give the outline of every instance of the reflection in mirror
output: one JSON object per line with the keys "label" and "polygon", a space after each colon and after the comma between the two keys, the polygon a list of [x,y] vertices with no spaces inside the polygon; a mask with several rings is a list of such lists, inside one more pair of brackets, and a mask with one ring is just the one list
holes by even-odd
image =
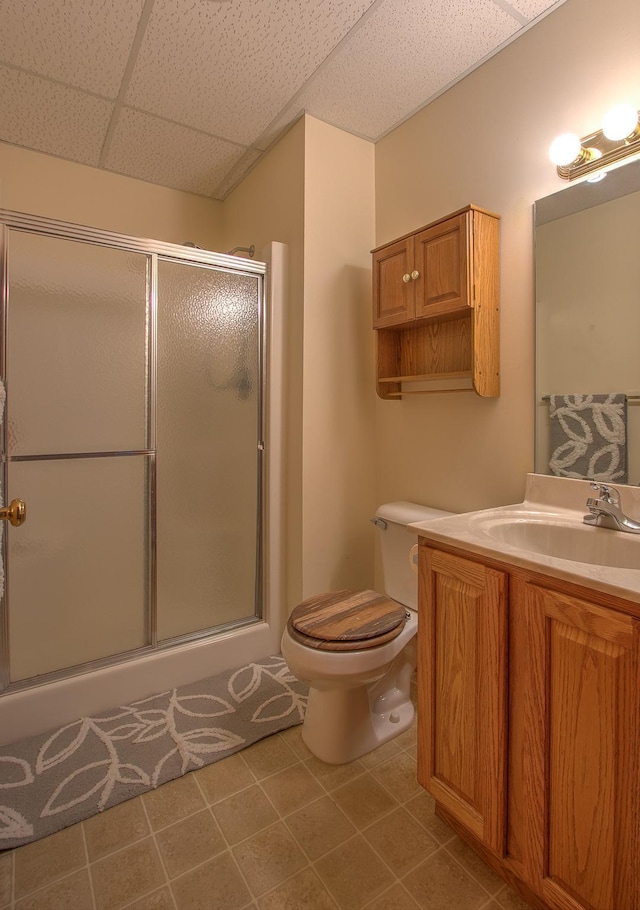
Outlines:
{"label": "reflection in mirror", "polygon": [[536,345],[535,472],[640,484],[640,160],[613,171],[598,183],[584,182],[535,202]]}

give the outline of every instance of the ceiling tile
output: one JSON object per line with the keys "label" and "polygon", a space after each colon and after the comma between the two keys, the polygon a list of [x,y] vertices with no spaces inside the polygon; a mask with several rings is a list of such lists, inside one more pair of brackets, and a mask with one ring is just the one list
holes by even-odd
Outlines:
{"label": "ceiling tile", "polygon": [[106,169],[149,182],[210,197],[226,175],[245,151],[243,147],[231,144],[183,126],[137,111],[125,108],[120,113],[105,163]]}
{"label": "ceiling tile", "polygon": [[[562,5],[566,0],[0,0],[0,131],[0,140],[221,200],[232,190],[276,139],[305,111],[349,132],[376,141],[510,41],[539,16]],[[118,115],[111,132],[109,128],[116,98]]]}
{"label": "ceiling tile", "polygon": [[[295,99],[295,109],[303,108],[308,112],[337,126],[375,140],[425,103],[459,75],[477,63],[498,45],[507,40],[519,30],[521,24],[489,0],[464,0],[454,3],[449,0],[385,0]],[[293,113],[293,109],[286,109],[281,120],[272,125],[274,133],[283,127]]]}
{"label": "ceiling tile", "polygon": [[508,0],[509,4],[528,19],[532,20],[543,13],[557,5],[562,5],[556,0]]}
{"label": "ceiling tile", "polygon": [[113,109],[111,102],[78,92],[74,89],[8,67],[0,66],[0,140],[97,167]]}
{"label": "ceiling tile", "polygon": [[0,0],[0,62],[12,64],[28,70],[110,98],[117,97],[145,0],[21,0]]}
{"label": "ceiling tile", "polygon": [[251,144],[372,4],[373,0],[258,0],[235,0],[231,3],[216,3],[209,0],[156,0],[126,98],[127,104],[245,145]]}

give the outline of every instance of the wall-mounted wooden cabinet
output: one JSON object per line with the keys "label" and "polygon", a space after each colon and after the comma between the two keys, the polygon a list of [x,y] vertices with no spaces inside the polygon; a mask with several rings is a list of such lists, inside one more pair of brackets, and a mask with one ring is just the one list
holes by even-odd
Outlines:
{"label": "wall-mounted wooden cabinet", "polygon": [[418,779],[435,797],[439,814],[533,905],[561,910],[636,910],[640,905],[640,726],[640,606],[501,562],[434,546],[422,538],[420,549],[420,635],[418,645]]}
{"label": "wall-mounted wooden cabinet", "polygon": [[[377,391],[381,398],[399,398],[414,391],[428,391],[455,388],[459,380],[467,379],[478,394],[489,397],[499,396],[499,217],[473,206],[464,209],[372,251],[373,263],[373,323],[377,336]],[[411,390],[406,383],[430,383],[432,388]]]}

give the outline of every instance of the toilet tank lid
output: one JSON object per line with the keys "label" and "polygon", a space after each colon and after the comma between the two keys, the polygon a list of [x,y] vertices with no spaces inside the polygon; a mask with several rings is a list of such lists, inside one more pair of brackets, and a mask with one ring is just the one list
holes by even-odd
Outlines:
{"label": "toilet tank lid", "polygon": [[403,501],[385,503],[379,506],[376,512],[376,516],[384,520],[406,525],[415,522],[419,522],[442,517],[451,516],[455,513],[426,506],[411,502]]}

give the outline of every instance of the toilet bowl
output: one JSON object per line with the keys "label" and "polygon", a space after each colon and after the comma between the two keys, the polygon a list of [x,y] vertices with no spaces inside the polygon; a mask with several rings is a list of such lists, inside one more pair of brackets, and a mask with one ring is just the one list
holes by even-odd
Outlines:
{"label": "toilet bowl", "polygon": [[352,761],[406,730],[414,719],[414,707],[410,696],[411,678],[416,667],[417,597],[417,566],[412,554],[417,540],[407,529],[407,524],[447,516],[451,513],[407,502],[395,502],[380,506],[373,521],[378,529],[381,548],[385,594],[369,590],[341,591],[322,594],[301,603],[292,612],[282,637],[282,653],[293,675],[309,685],[309,698],[302,730],[303,741],[316,756],[327,763],[340,764]]}

